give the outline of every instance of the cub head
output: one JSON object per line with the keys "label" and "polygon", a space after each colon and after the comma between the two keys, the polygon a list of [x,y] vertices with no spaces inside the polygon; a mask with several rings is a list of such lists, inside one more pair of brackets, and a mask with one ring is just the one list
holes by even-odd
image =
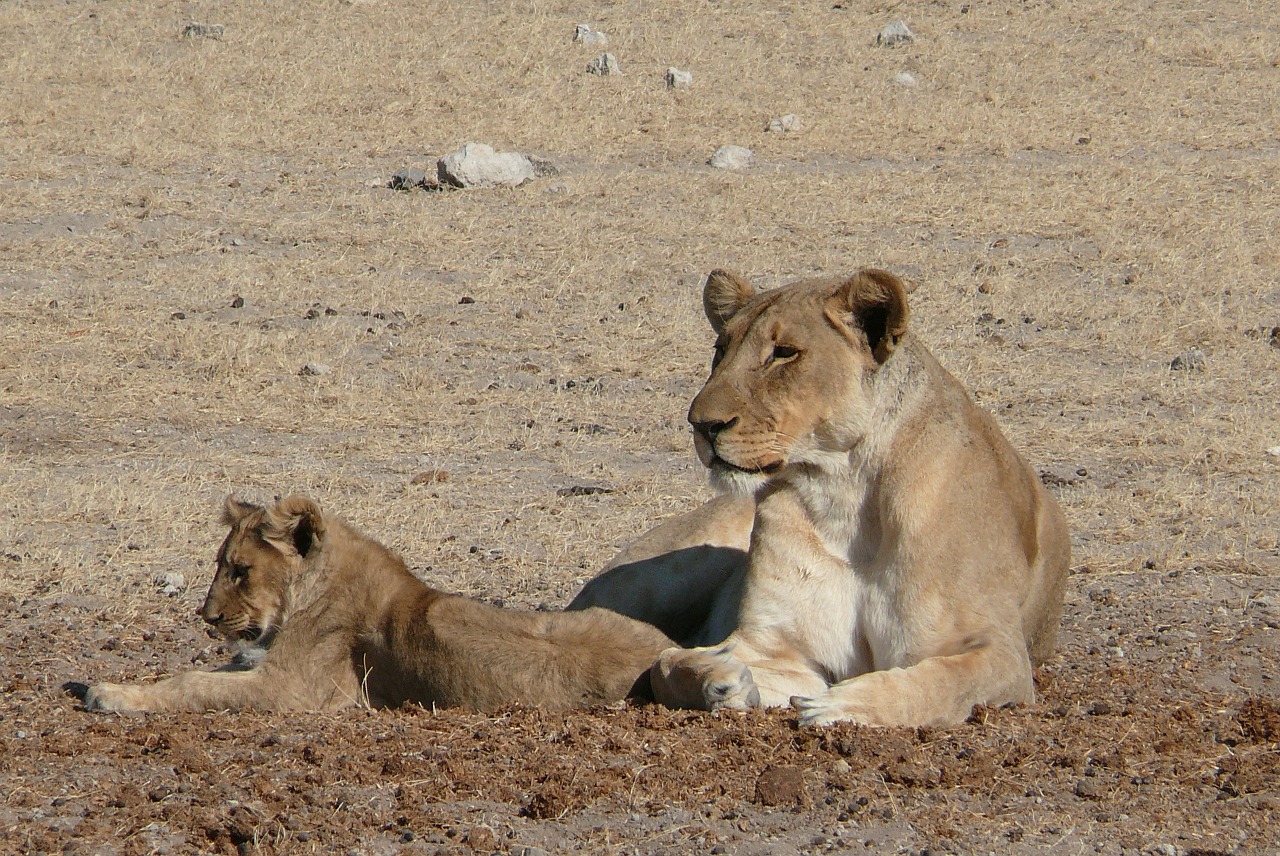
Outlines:
{"label": "cub head", "polygon": [[321,544],[325,530],[320,508],[306,497],[289,497],[267,508],[239,501],[229,496],[225,501],[222,520],[231,530],[218,550],[216,574],[198,614],[228,639],[264,646],[268,645],[287,617],[290,587],[302,567],[303,560]]}
{"label": "cub head", "polygon": [[844,460],[869,429],[872,403],[868,385],[874,374],[893,356],[907,330],[908,312],[904,285],[896,276],[880,270],[864,269],[851,277],[803,281],[761,294],[739,276],[719,269],[709,274],[704,291],[704,310],[717,336],[711,374],[692,404],[687,417],[694,430],[695,450],[718,484],[742,492],[752,492],[789,467],[800,465],[822,466],[825,461]]}

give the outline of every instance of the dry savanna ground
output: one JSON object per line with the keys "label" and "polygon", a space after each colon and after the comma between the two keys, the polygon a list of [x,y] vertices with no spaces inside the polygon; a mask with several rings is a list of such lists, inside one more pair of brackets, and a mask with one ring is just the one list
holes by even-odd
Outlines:
{"label": "dry savanna ground", "polygon": [[[1097,0],[517,3],[9,0],[0,4],[0,810],[0,848],[8,852],[869,852],[1272,853],[1280,836],[1280,507],[1280,371],[1280,7],[1244,0],[1113,3]],[[912,278],[914,326],[1044,475],[1071,521],[1075,553],[1060,656],[1040,672],[1041,702],[940,732],[796,731],[786,713],[712,716],[641,707],[570,714],[364,711],[341,715],[91,715],[61,689],[66,681],[145,679],[221,658],[193,615],[211,571],[220,498],[307,493],[398,549],[431,584],[520,607],[559,606],[629,537],[707,497],[683,417],[711,356],[698,295],[706,270],[728,266],[765,285],[872,264]],[[557,170],[516,189],[397,192],[387,182],[401,168],[423,168],[469,140],[534,155]],[[622,76],[585,74],[599,50],[570,42],[579,22],[606,32]],[[705,162],[722,143],[753,149],[746,171],[714,170]],[[911,44],[877,47],[876,33],[901,18],[917,35]],[[665,88],[669,66],[693,72],[689,89]],[[182,34],[190,22],[222,25],[221,38]],[[767,132],[769,120],[791,113],[800,131]],[[156,580],[184,574],[173,595]]]}

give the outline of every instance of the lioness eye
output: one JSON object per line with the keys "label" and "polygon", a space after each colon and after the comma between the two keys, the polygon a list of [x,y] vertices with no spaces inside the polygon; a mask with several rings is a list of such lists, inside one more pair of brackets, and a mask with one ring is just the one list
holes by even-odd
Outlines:
{"label": "lioness eye", "polygon": [[722,360],[725,354],[725,349],[723,345],[717,344],[714,349],[712,363],[712,368],[716,367]]}
{"label": "lioness eye", "polygon": [[230,574],[232,582],[238,583],[248,577],[249,567],[241,564],[234,564],[230,566]]}
{"label": "lioness eye", "polygon": [[799,355],[798,349],[789,346],[781,345],[776,345],[773,350],[771,357],[771,362],[787,361]]}

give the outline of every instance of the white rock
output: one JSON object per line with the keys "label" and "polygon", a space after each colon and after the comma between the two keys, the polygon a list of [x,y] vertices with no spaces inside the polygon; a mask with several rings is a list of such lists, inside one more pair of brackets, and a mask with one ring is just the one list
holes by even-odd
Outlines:
{"label": "white rock", "polygon": [[802,128],[802,124],[799,118],[793,113],[789,113],[772,120],[768,125],[767,130],[774,133],[792,133],[799,132]]}
{"label": "white rock", "polygon": [[171,597],[176,596],[186,589],[186,581],[184,575],[178,572],[164,572],[156,575],[154,579],[155,585],[161,589],[163,594]]}
{"label": "white rock", "polygon": [[1267,449],[1267,454],[1273,457],[1280,458],[1280,446],[1275,446]]}
{"label": "white rock", "polygon": [[482,143],[470,142],[439,160],[436,167],[440,183],[461,188],[497,186],[516,187],[535,177],[535,167],[528,157],[516,152],[497,152],[491,147]]}
{"label": "white rock", "polygon": [[612,53],[606,52],[589,62],[586,68],[587,72],[593,74],[601,76],[618,76],[623,75],[616,57]]}
{"label": "white rock", "polygon": [[1192,349],[1185,353],[1174,357],[1169,365],[1171,371],[1201,372],[1206,368],[1207,357],[1204,351],[1197,347]]}
{"label": "white rock", "polygon": [[608,43],[608,37],[604,32],[593,30],[589,25],[583,24],[577,24],[574,31],[573,42],[580,43],[589,47],[605,47]]}
{"label": "white rock", "polygon": [[684,71],[674,67],[669,67],[666,71],[665,77],[667,88],[672,89],[681,89],[688,88],[693,83],[693,77],[692,73],[688,71]]}
{"label": "white rock", "polygon": [[885,26],[878,35],[876,41],[877,45],[885,47],[893,46],[912,42],[915,38],[914,34],[903,20],[899,20]]}
{"label": "white rock", "polygon": [[749,167],[753,158],[753,152],[748,148],[735,145],[723,145],[714,152],[708,162],[712,167],[731,170],[742,170]]}
{"label": "white rock", "polygon": [[327,364],[316,362],[311,362],[306,364],[300,369],[299,374],[303,376],[312,376],[316,377],[326,375],[332,370]]}
{"label": "white rock", "polygon": [[904,71],[895,75],[893,82],[898,85],[906,87],[916,87],[918,82],[915,76],[909,72]]}

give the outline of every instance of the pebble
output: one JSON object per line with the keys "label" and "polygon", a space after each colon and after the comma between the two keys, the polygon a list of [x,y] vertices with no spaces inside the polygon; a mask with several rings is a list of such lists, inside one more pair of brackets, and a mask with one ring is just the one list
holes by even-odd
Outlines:
{"label": "pebble", "polygon": [[439,160],[437,164],[438,177],[441,183],[460,188],[499,186],[515,187],[535,178],[535,166],[525,155],[515,152],[497,152],[491,147],[483,143],[469,142]]}
{"label": "pebble", "polygon": [[753,158],[753,152],[748,148],[735,145],[723,145],[714,152],[708,162],[713,168],[732,170],[744,170],[750,166]]}
{"label": "pebble", "polygon": [[912,42],[915,38],[914,34],[903,20],[899,20],[885,26],[877,36],[876,44],[883,47],[888,47]]}
{"label": "pebble", "polygon": [[771,120],[766,130],[775,133],[796,133],[803,129],[801,121],[796,114],[789,113]]}
{"label": "pebble", "polygon": [[425,187],[427,183],[427,175],[425,169],[413,168],[404,168],[395,173],[387,185],[392,189],[399,190],[410,190],[421,187]]}
{"label": "pebble", "polygon": [[1199,348],[1193,348],[1187,352],[1173,358],[1169,365],[1171,371],[1201,371],[1205,369],[1207,357],[1204,351]]}
{"label": "pebble", "polygon": [[160,588],[163,594],[172,597],[176,596],[185,590],[187,583],[184,575],[178,572],[165,572],[156,575],[154,579],[155,585]]}
{"label": "pebble", "polygon": [[322,376],[330,373],[331,367],[326,364],[317,362],[311,362],[304,365],[298,373],[302,376]]}
{"label": "pebble", "polygon": [[670,67],[666,70],[665,79],[667,88],[672,89],[685,89],[692,85],[693,79],[692,73],[688,71],[684,71],[674,67]]}
{"label": "pebble", "polygon": [[607,52],[587,63],[586,72],[600,76],[621,76],[622,72],[619,64],[616,58],[612,53]]}
{"label": "pebble", "polygon": [[911,88],[918,86],[917,78],[909,72],[898,72],[893,79],[893,82],[898,85]]}
{"label": "pebble", "polygon": [[186,24],[182,31],[182,36],[188,38],[199,38],[222,39],[225,34],[225,26],[218,24],[207,24],[193,22]]}
{"label": "pebble", "polygon": [[1266,450],[1267,454],[1273,457],[1280,458],[1280,446],[1273,446]]}
{"label": "pebble", "polygon": [[582,44],[591,47],[605,47],[608,43],[608,37],[604,32],[593,30],[589,25],[583,24],[578,24],[575,28],[573,42]]}

